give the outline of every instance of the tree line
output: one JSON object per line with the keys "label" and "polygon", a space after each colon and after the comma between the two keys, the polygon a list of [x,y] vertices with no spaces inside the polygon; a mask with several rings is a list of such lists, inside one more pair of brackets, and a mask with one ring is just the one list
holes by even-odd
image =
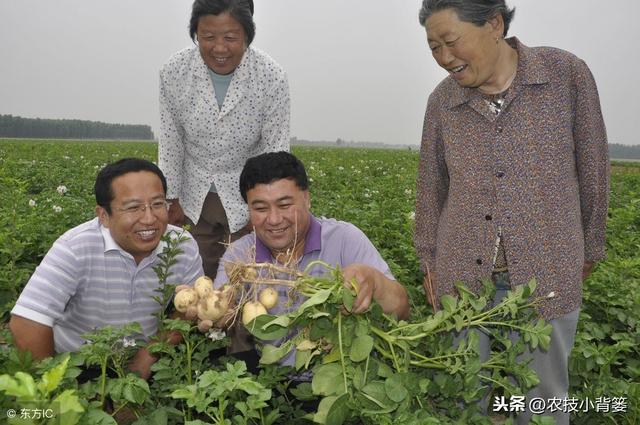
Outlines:
{"label": "tree line", "polygon": [[54,119],[26,118],[10,115],[0,115],[0,137],[23,138],[48,138],[71,139],[104,139],[149,140],[155,139],[150,125],[115,124],[93,121],[70,119]]}

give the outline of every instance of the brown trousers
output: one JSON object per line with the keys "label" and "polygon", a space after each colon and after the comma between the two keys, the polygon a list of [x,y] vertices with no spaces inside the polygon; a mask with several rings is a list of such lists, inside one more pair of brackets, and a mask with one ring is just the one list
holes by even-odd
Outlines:
{"label": "brown trousers", "polygon": [[[203,261],[203,267],[205,275],[215,280],[220,260],[226,250],[227,245],[250,232],[249,226],[234,233],[230,233],[227,217],[223,206],[217,193],[209,192],[205,199],[200,218],[196,224],[187,218],[186,222],[191,226],[190,232],[196,241]],[[250,350],[254,347],[250,334],[246,331],[239,319],[228,331],[231,338],[231,345],[228,352],[232,353]]]}
{"label": "brown trousers", "polygon": [[227,217],[223,206],[217,193],[209,192],[205,199],[200,218],[199,219],[197,225],[187,218],[186,221],[191,227],[190,233],[192,234],[198,245],[200,254],[203,261],[204,274],[214,280],[216,276],[220,259],[226,250],[227,245],[245,235],[251,231],[246,227],[234,233],[230,233]]}

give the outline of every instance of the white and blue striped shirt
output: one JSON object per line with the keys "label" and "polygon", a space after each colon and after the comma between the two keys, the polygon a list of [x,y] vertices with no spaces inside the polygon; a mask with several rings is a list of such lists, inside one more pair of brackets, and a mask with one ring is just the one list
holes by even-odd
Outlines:
{"label": "white and blue striped shirt", "polygon": [[[109,325],[116,327],[135,322],[140,322],[145,340],[157,332],[157,320],[154,315],[161,307],[153,297],[158,295],[159,280],[153,269],[159,262],[157,254],[161,253],[166,244],[162,241],[154,252],[137,264],[132,256],[117,245],[108,230],[100,225],[99,220],[95,218],[68,231],[57,240],[37,268],[22,292],[11,313],[26,318],[53,328],[55,352],[76,351],[85,342],[81,335]],[[176,284],[185,283],[192,284],[198,277],[203,275],[202,262],[196,243],[189,233],[184,233],[190,238],[179,246],[183,251],[173,266],[167,283]],[[167,231],[183,231],[177,227],[169,225]]]}

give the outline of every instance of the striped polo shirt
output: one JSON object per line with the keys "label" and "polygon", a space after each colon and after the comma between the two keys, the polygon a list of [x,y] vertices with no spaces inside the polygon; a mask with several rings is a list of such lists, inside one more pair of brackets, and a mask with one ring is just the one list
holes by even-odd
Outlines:
{"label": "striped polo shirt", "polygon": [[[157,332],[157,319],[153,315],[161,308],[153,297],[158,295],[159,279],[152,268],[160,263],[157,254],[161,253],[166,244],[162,241],[154,252],[137,264],[132,255],[120,248],[111,236],[110,231],[102,226],[96,218],[68,231],[57,240],[36,269],[18,299],[11,313],[26,318],[53,328],[55,352],[77,351],[85,341],[81,335],[109,325],[116,327],[135,322],[140,323],[145,340]],[[202,263],[196,243],[188,233],[189,239],[179,246],[184,251],[178,255],[176,264],[172,266],[168,284],[192,283],[203,274]],[[183,232],[180,228],[169,225],[167,231]]]}

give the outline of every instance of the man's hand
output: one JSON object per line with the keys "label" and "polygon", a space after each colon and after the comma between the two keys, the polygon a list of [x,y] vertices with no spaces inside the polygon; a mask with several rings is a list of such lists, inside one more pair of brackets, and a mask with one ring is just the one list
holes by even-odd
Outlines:
{"label": "man's hand", "polygon": [[150,353],[146,348],[140,348],[137,352],[129,364],[129,370],[133,372],[138,374],[143,380],[148,380],[151,375],[151,367],[158,359]]}
{"label": "man's hand", "polygon": [[343,276],[346,288],[350,288],[351,284],[348,282],[355,281],[357,290],[357,295],[353,304],[352,313],[361,313],[366,311],[370,306],[376,290],[376,278],[375,274],[376,270],[368,266],[361,264],[353,264],[343,268]]}
{"label": "man's hand", "polygon": [[390,314],[395,314],[398,318],[403,319],[407,318],[409,314],[409,308],[408,297],[405,288],[396,281],[391,280],[378,270],[365,264],[351,264],[343,269],[343,277],[345,282],[345,286],[350,287],[350,282],[355,281],[357,285],[357,295],[354,301],[352,311],[354,313],[362,313],[369,309],[372,300],[375,300],[382,308],[385,313]]}
{"label": "man's hand", "polygon": [[171,203],[168,213],[169,215],[169,223],[176,226],[181,226],[185,224],[185,215],[178,198],[174,199],[166,200]]}

